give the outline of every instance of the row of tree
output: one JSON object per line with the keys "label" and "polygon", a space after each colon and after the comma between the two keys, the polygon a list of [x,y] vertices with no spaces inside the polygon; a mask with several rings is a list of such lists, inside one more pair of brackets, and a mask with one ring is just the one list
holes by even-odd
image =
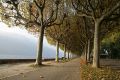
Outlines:
{"label": "row of tree", "polygon": [[118,29],[120,24],[120,1],[118,0],[68,0],[21,0],[23,1],[17,0],[2,0],[0,4],[0,13],[1,21],[2,21],[10,25],[25,25],[26,28],[30,31],[34,32],[39,35],[39,39],[37,53],[36,61],[36,65],[41,65],[42,63],[42,58],[43,38],[45,34],[47,36],[51,38],[47,38],[50,43],[53,44],[57,43],[57,54],[56,61],[58,61],[59,49],[59,45],[61,49],[64,49],[64,53],[69,52],[67,53],[71,52],[79,55],[83,55],[84,53],[86,61],[89,62],[90,60],[90,54],[93,50],[93,67],[99,67],[99,63],[100,45],[102,40],[107,34],[111,33],[114,29]]}

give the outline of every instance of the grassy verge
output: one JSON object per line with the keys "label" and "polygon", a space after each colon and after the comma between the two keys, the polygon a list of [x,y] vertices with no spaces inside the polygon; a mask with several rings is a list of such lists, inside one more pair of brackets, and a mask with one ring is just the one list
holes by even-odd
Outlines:
{"label": "grassy verge", "polygon": [[92,66],[90,65],[85,65],[83,60],[81,60],[81,64],[80,69],[81,67],[80,71],[81,69],[80,74],[81,72],[80,77],[81,75],[81,80],[120,80],[120,71],[116,70],[114,70],[108,67],[102,68],[98,68],[98,69],[90,67]]}

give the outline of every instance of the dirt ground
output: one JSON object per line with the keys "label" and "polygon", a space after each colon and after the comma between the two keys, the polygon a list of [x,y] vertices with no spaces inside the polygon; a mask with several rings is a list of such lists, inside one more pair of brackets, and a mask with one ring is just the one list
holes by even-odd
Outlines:
{"label": "dirt ground", "polygon": [[80,80],[80,58],[79,58],[66,62],[62,62],[58,63],[54,62],[49,62],[45,63],[44,62],[45,66],[37,68],[30,67],[30,64],[32,63],[26,64],[17,64],[13,66],[14,65],[6,65],[6,67],[3,66],[3,69],[2,66],[0,70],[0,74],[3,74],[3,77],[2,75],[0,76],[1,78],[0,80]]}
{"label": "dirt ground", "polygon": [[105,66],[109,67],[113,69],[117,69],[120,70],[120,59],[101,59],[100,62],[101,66]]}
{"label": "dirt ground", "polygon": [[[2,78],[9,77],[14,75],[18,75],[24,73],[36,70],[36,68],[30,66],[34,64],[35,63],[29,63],[31,62],[28,63],[19,63],[5,64],[1,64],[0,67],[0,80]],[[54,63],[55,65],[54,61],[46,61],[48,62],[44,62],[42,63],[46,65],[49,64],[53,64]]]}

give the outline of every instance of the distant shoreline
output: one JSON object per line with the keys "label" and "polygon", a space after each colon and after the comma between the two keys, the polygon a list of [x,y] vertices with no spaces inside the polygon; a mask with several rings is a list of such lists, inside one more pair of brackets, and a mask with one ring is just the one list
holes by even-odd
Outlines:
{"label": "distant shoreline", "polygon": [[[13,63],[18,63],[31,62],[35,62],[35,59],[0,59],[0,64],[4,64]],[[51,61],[56,59],[54,58],[51,58],[47,59],[43,59],[43,61]]]}

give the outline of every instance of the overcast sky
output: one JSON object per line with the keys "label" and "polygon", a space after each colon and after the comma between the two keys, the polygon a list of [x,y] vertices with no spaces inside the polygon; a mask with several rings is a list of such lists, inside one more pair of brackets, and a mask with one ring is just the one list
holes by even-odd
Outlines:
{"label": "overcast sky", "polygon": [[[8,28],[8,26],[1,22],[0,23],[0,59],[4,59],[9,58],[9,59],[14,58],[35,58],[36,54],[37,42],[38,39],[32,35],[28,33],[25,29],[21,29],[18,27],[16,27]],[[44,39],[43,55],[43,58],[54,58],[56,53],[56,47],[54,46],[49,45],[45,37]],[[63,51],[60,50],[60,56],[63,56]]]}

